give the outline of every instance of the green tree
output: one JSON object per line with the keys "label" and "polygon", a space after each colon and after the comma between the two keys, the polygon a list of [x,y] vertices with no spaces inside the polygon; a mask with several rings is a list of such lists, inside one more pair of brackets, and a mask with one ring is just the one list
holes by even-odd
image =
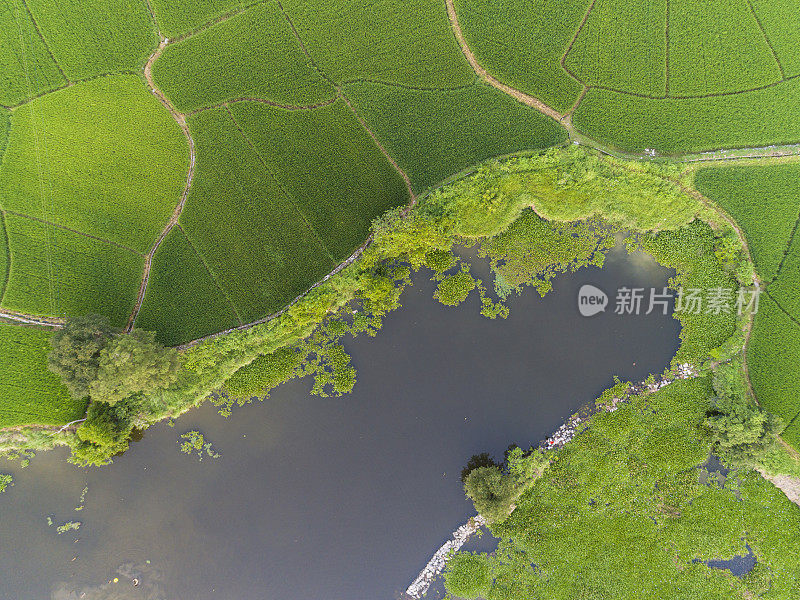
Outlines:
{"label": "green tree", "polygon": [[447,564],[445,572],[445,589],[451,595],[470,600],[487,597],[492,584],[492,579],[489,558],[485,555],[466,553],[458,553],[451,557]]}
{"label": "green tree", "polygon": [[133,404],[121,403],[113,406],[104,402],[92,402],[89,407],[86,420],[78,427],[76,434],[79,441],[72,451],[71,461],[81,466],[108,464],[114,456],[126,450],[132,430],[131,411]]}
{"label": "green tree", "polygon": [[97,375],[102,350],[106,347],[114,332],[107,319],[97,314],[68,320],[64,327],[56,332],[51,339],[52,349],[48,358],[49,369],[60,376],[63,382],[74,398],[83,398],[89,395],[89,387]]}
{"label": "green tree", "polygon": [[487,466],[476,468],[470,471],[465,480],[464,486],[466,494],[473,502],[478,513],[485,517],[490,522],[499,522],[505,519],[510,513],[514,502],[518,496],[516,483],[514,476],[503,472],[499,466]]}
{"label": "green tree", "polygon": [[176,380],[180,364],[177,351],[162,346],[155,341],[155,333],[135,329],[131,334],[117,336],[101,351],[97,376],[90,386],[90,396],[95,401],[105,402],[112,405],[130,396],[142,393],[149,394],[165,389]]}

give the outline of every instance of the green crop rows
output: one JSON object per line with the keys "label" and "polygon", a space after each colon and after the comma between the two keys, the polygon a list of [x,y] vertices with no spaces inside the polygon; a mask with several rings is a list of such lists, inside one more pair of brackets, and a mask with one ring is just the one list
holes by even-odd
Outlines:
{"label": "green crop rows", "polygon": [[106,315],[117,325],[123,325],[132,309],[143,267],[143,257],[125,249],[30,219],[7,214],[5,220],[10,252],[11,268],[1,307],[19,312],[57,316],[77,316],[95,312]]}
{"label": "green crop rows", "polygon": [[443,0],[389,0],[381,2],[349,1],[285,0],[283,4],[310,53],[328,76],[339,83],[362,78],[386,81],[414,87],[442,87],[449,88],[468,84],[475,80],[475,75],[462,54],[450,29]]}
{"label": "green crop rows", "polygon": [[579,96],[582,86],[563,69],[560,63],[587,10],[587,1],[580,0],[456,0],[455,4],[466,40],[479,61],[488,71],[505,83],[541,99],[559,111],[566,111]]}
{"label": "green crop rows", "polygon": [[232,306],[182,231],[175,227],[159,247],[154,257],[153,273],[147,289],[146,301],[137,319],[137,327],[158,332],[159,341],[166,344],[176,344],[188,339],[194,339],[241,324]]}
{"label": "green crop rows", "polygon": [[445,91],[420,91],[370,83],[346,85],[346,92],[372,129],[411,179],[416,190],[420,191],[441,181],[456,172],[489,158],[527,149],[535,149],[555,145],[565,140],[564,130],[547,117],[526,107],[491,87],[479,84],[461,90]]}
{"label": "green crop rows", "polygon": [[228,13],[239,10],[255,1],[245,2],[238,0],[149,0],[157,22],[163,34],[169,37],[175,37],[198,29],[202,26]]}
{"label": "green crop rows", "polygon": [[[664,33],[666,25],[667,0],[659,0],[643,3],[632,3],[625,0],[598,0],[565,60],[565,65],[582,81],[588,84],[656,97],[664,96],[666,83],[666,39]],[[622,63],[626,68],[619,68]]]}
{"label": "green crop rows", "polygon": [[769,46],[747,4],[747,0],[706,0],[699,2],[692,0],[670,0],[669,39],[670,43],[669,54],[669,94],[676,96],[689,96],[741,91],[780,81],[781,77],[780,69],[771,52]]}
{"label": "green crop rows", "polygon": [[288,22],[275,3],[260,5],[168,48],[154,65],[153,73],[157,83],[170,97],[179,110],[188,111],[242,97],[261,98],[288,105],[308,105],[332,98],[335,92],[332,86],[322,78],[309,62],[293,34]]}
{"label": "green crop rows", "polygon": [[51,332],[35,329],[4,325],[0,325],[0,371],[4,375],[0,379],[0,427],[9,427],[31,423],[61,425],[84,416],[86,401],[77,401],[72,399],[68,391],[62,385],[57,375],[50,373],[47,368],[47,357],[50,347],[49,340]]}
{"label": "green crop rows", "polygon": [[40,93],[51,90],[64,84],[65,80],[43,41],[38,35],[36,28],[26,10],[22,0],[10,0],[0,5],[0,104],[13,105]]}
{"label": "green crop rows", "polygon": [[699,191],[722,206],[744,230],[759,276],[765,281],[772,281],[777,275],[778,268],[786,252],[800,212],[800,164],[756,167],[713,167],[700,170],[695,177],[695,185]]}
{"label": "green crop rows", "polygon": [[48,94],[15,110],[11,120],[11,133],[0,174],[0,202],[4,209],[32,216],[122,244],[141,252],[148,251],[172,213],[185,184],[188,155],[186,142],[177,124],[134,75],[125,75],[100,78]]}
{"label": "green crop rows", "polygon": [[750,0],[756,16],[764,30],[779,61],[783,68],[785,76],[790,77],[800,73],[800,54],[797,50],[798,39],[800,39],[800,21],[797,17],[800,5],[796,0],[777,1],[773,0]]}
{"label": "green crop rows", "polygon": [[300,206],[280,186],[224,108],[199,114],[191,119],[191,124],[200,154],[197,179],[180,222],[244,319],[248,322],[275,311],[308,287],[332,268],[334,263],[320,236],[310,225]]}
{"label": "green crop rows", "polygon": [[109,0],[27,0],[27,5],[37,24],[41,33],[67,78],[74,81],[102,74],[133,70],[142,67],[158,41],[155,29],[144,2]]}

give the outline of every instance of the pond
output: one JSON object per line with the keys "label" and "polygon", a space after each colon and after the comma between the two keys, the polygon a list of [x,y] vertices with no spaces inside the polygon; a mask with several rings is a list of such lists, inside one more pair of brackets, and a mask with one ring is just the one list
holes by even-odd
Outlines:
{"label": "pond", "polygon": [[[645,256],[616,249],[603,269],[590,268],[555,279],[553,291],[542,300],[532,289],[512,299],[509,319],[492,321],[480,316],[477,296],[456,308],[446,308],[432,299],[433,285],[423,272],[402,298],[404,307],[388,316],[377,338],[362,337],[346,343],[359,373],[354,393],[340,398],[310,397],[308,381],[295,381],[276,389],[268,400],[237,409],[225,420],[209,404],[190,412],[171,426],[158,424],[109,467],[81,470],[67,463],[63,449],[39,454],[24,471],[11,462],[0,469],[14,474],[15,484],[0,496],[0,597],[14,600],[129,598],[184,600],[373,600],[398,598],[438,547],[474,511],[461,490],[460,471],[472,454],[488,451],[499,458],[511,442],[526,448],[548,436],[563,420],[611,384],[613,375],[636,381],[667,366],[678,345],[678,323],[657,311],[647,316],[613,315],[614,293],[619,286],[662,287],[671,273]],[[610,293],[611,309],[590,318],[581,317],[577,308],[577,290],[588,282]],[[178,435],[192,429],[199,429],[223,456],[199,461],[178,451]],[[82,521],[80,529],[57,535],[56,526],[69,521]],[[76,513],[85,486],[85,508]]]}

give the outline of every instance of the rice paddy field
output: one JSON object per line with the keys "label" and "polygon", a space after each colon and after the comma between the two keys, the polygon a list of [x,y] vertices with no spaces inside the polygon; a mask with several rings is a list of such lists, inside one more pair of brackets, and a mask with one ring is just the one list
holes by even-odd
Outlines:
{"label": "rice paddy field", "polygon": [[[51,317],[101,313],[119,327],[129,323],[156,331],[160,341],[175,345],[272,315],[331,271],[366,241],[372,221],[390,208],[406,205],[453,176],[492,158],[580,142],[611,151],[675,157],[716,149],[741,149],[800,142],[800,6],[796,0],[657,0],[639,3],[611,0],[336,0],[148,0],[3,0],[0,13],[0,310]],[[758,272],[769,286],[764,313],[758,315],[753,337],[754,385],[788,419],[791,391],[768,371],[777,347],[766,343],[773,331],[790,340],[800,312],[792,273],[800,268],[796,237],[800,172],[791,165],[702,169],[695,180],[700,190],[736,218],[748,238]]]}
{"label": "rice paddy field", "polygon": [[4,401],[0,412],[0,427],[10,427],[32,423],[57,425],[81,418],[84,414],[86,407],[86,401],[72,399],[67,389],[62,385],[58,376],[47,370],[47,357],[50,347],[50,332],[33,328],[4,325],[0,325],[0,367],[4,376],[0,380],[0,397]]}
{"label": "rice paddy field", "polygon": [[782,438],[800,448],[800,424],[797,419],[800,414],[800,386],[795,367],[800,361],[800,237],[796,234],[800,221],[800,164],[790,163],[773,165],[712,167],[699,170],[695,177],[695,184],[699,191],[718,203],[734,217],[745,233],[756,267],[764,288],[754,320],[748,355],[749,373],[756,397],[768,410],[782,418],[786,427]]}

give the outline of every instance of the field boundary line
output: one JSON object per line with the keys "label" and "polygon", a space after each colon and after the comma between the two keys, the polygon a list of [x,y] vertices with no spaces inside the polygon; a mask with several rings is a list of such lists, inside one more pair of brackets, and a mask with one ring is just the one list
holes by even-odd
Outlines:
{"label": "field boundary line", "polygon": [[595,89],[608,91],[624,95],[653,100],[687,100],[713,98],[726,97],[766,90],[792,81],[800,77],[800,73],[788,77],[756,87],[733,91],[723,92],[713,92],[705,94],[689,95],[673,95],[661,97],[624,90],[607,86],[598,85],[592,86]]}
{"label": "field boundary line", "polygon": [[344,92],[341,85],[328,76],[321,68],[309,51],[293,22],[289,15],[284,8],[280,0],[277,0],[277,5],[287,21],[300,47],[320,76],[334,86],[339,96],[354,115],[361,125],[370,136],[379,150],[400,175],[404,181],[410,198],[411,206],[415,204],[416,198],[410,178],[391,155],[387,151],[378,138],[358,112],[354,108]]}
{"label": "field boundary line", "polygon": [[157,34],[160,40],[163,40],[165,36],[164,36],[157,19],[150,0],[143,0],[149,13],[154,26],[155,26]]}
{"label": "field boundary line", "polygon": [[12,112],[19,108],[45,96],[67,89],[76,85],[90,82],[102,78],[123,75],[140,75],[140,71],[130,70],[122,70],[118,71],[108,72],[93,75],[88,77],[68,82],[60,86],[40,92],[16,104],[10,106],[2,105],[2,107]]}
{"label": "field boundary line", "polygon": [[109,245],[114,246],[144,258],[145,254],[141,252],[117,242],[79,231],[63,225],[44,219],[11,210],[0,210],[0,213],[2,213],[38,222],[42,224],[60,229]]}
{"label": "field boundary line", "polygon": [[800,319],[799,319],[793,315],[786,309],[783,306],[769,291],[769,290],[765,288],[764,291],[780,310],[796,325],[800,328]]}
{"label": "field boundary line", "polygon": [[364,129],[372,139],[377,148],[381,152],[391,165],[399,174],[404,181],[410,198],[411,206],[416,203],[417,197],[414,191],[410,178],[382,144],[376,135],[363,118],[356,110],[342,90],[339,88],[342,99]]}
{"label": "field boundary line", "polygon": [[778,278],[780,276],[789,253],[797,233],[800,226],[800,213],[798,213],[798,217],[795,221],[792,231],[787,243],[785,251],[784,251],[780,262],[776,270],[776,275],[767,283],[769,284],[774,283]]}
{"label": "field boundary line", "polygon": [[338,93],[330,99],[307,105],[296,105],[282,104],[268,99],[249,97],[242,97],[224,101],[219,103],[198,108],[184,114],[188,117],[194,116],[199,113],[225,107],[230,104],[234,104],[244,102],[250,102],[266,104],[273,107],[289,111],[297,111],[312,110],[325,107],[334,103],[340,97]]}
{"label": "field boundary line", "polygon": [[768,46],[779,69],[782,78],[786,79],[784,68],[770,39],[753,5],[751,0],[745,0],[746,3],[750,11],[760,30],[765,41]]}
{"label": "field boundary line", "polygon": [[55,317],[49,317],[33,315],[16,311],[0,308],[0,318],[16,321],[22,324],[29,324],[43,326],[60,328],[63,327],[65,321],[63,318]]}
{"label": "field boundary line", "polygon": [[227,292],[223,287],[220,282],[216,272],[211,269],[205,257],[205,255],[200,252],[180,224],[179,222],[176,226],[178,230],[184,237],[194,253],[200,260],[217,287],[226,299],[233,311],[240,325],[244,323],[238,309],[229,296]]}
{"label": "field boundary line", "polygon": [[563,125],[562,120],[565,116],[540,100],[503,83],[488,73],[486,69],[482,67],[467,43],[460,25],[454,4],[454,0],[445,0],[449,21],[463,54],[479,78],[499,90],[514,98],[521,103],[535,109]]}
{"label": "field boundary line", "polygon": [[185,205],[194,178],[196,159],[195,144],[184,115],[178,111],[156,85],[152,76],[152,67],[169,43],[165,38],[150,56],[144,68],[144,76],[150,90],[168,111],[177,123],[188,142],[189,158],[186,178],[184,188],[172,215],[150,250],[145,256],[145,262],[139,290],[134,306],[125,329],[127,333],[133,328],[136,319],[141,309],[148,285],[153,258],[160,245],[172,229],[177,223]]}
{"label": "field boundary line", "polygon": [[431,92],[445,92],[458,91],[474,87],[477,82],[477,80],[470,83],[452,87],[437,87],[417,86],[368,78],[357,78],[345,81],[340,84],[341,88],[352,84],[366,83],[390,87],[400,88],[414,91]]}
{"label": "field boundary line", "polygon": [[314,235],[330,259],[335,263],[335,259],[323,238],[312,224],[296,199],[278,178],[246,132],[237,120],[230,107],[226,106],[226,109],[232,121],[242,137],[247,144],[255,154],[265,171],[283,193],[289,202],[295,209],[302,218],[308,228]]}
{"label": "field boundary line", "polygon": [[[586,24],[596,4],[596,0],[591,0],[587,9],[579,25],[575,31],[567,47],[559,60],[559,64],[566,73],[577,82],[586,87],[588,84],[580,78],[566,66],[566,60],[568,55],[571,51],[576,41]],[[453,0],[446,0],[449,2]]]}
{"label": "field boundary line", "polygon": [[254,7],[271,2],[273,0],[259,0],[245,5],[219,15],[215,18],[202,24],[196,28],[181,34],[173,38],[168,38],[162,35],[162,44],[165,40],[169,44],[179,43],[212,27],[228,20],[245,12]]}
{"label": "field boundary line", "polygon": [[60,64],[53,53],[47,41],[43,35],[40,28],[29,7],[26,0],[18,0],[25,9],[38,35],[45,47],[47,51],[61,75],[67,83],[71,82],[64,72]]}
{"label": "field boundary line", "polygon": [[1,307],[10,280],[12,265],[8,230],[5,217],[5,211],[0,209],[0,226],[3,232],[5,241],[6,256],[5,258],[6,266],[5,275],[2,282],[0,282],[0,305]]}

